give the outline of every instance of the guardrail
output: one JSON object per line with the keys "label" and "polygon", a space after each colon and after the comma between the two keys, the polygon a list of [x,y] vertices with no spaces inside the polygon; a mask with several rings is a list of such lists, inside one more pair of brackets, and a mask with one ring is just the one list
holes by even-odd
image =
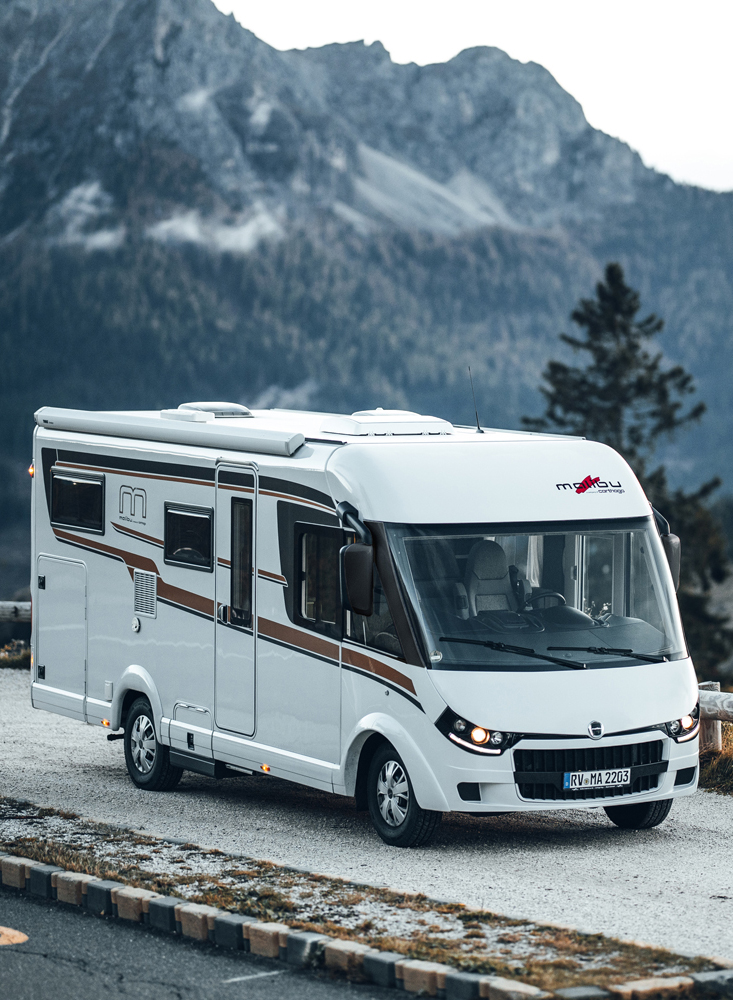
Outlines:
{"label": "guardrail", "polygon": [[700,682],[700,716],[701,720],[700,735],[700,751],[722,751],[722,722],[733,722],[733,694],[720,691],[720,682]]}
{"label": "guardrail", "polygon": [[31,622],[31,602],[0,602],[0,622]]}

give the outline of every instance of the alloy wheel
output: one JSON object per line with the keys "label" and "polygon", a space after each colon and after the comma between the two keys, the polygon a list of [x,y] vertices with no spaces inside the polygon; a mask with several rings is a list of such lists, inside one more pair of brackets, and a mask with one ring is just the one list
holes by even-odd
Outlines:
{"label": "alloy wheel", "polygon": [[148,774],[154,766],[157,746],[154,729],[152,722],[146,715],[142,714],[136,717],[132,727],[130,745],[133,762],[138,771],[144,774]]}
{"label": "alloy wheel", "polygon": [[392,760],[386,762],[380,771],[377,783],[377,803],[382,817],[387,824],[392,827],[398,827],[404,822],[409,807],[410,791],[407,776],[403,768],[399,762]]}

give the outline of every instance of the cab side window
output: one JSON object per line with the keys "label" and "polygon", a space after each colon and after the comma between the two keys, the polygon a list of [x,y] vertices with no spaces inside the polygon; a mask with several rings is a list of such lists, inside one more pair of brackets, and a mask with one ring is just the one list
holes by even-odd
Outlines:
{"label": "cab side window", "polygon": [[403,659],[403,654],[401,646],[376,566],[374,572],[374,614],[369,618],[349,612],[345,612],[345,639]]}
{"label": "cab side window", "polygon": [[315,524],[301,524],[296,525],[295,537],[298,574],[296,619],[298,623],[329,635],[334,638],[340,638],[341,628],[341,613],[339,552],[344,543],[343,531]]}
{"label": "cab side window", "polygon": [[165,538],[164,559],[166,563],[176,564],[209,572],[213,571],[213,509],[186,507],[165,503]]}

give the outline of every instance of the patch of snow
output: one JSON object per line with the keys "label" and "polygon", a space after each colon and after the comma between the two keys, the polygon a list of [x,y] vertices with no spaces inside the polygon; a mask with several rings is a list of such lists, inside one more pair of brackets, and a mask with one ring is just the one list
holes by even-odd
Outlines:
{"label": "patch of snow", "polygon": [[250,119],[250,123],[252,127],[263,131],[268,125],[273,108],[272,104],[268,101],[262,101],[255,105],[251,113]]}
{"label": "patch of snow", "polygon": [[499,198],[487,183],[467,169],[462,169],[445,185],[464,202],[473,205],[480,210],[495,217],[497,224],[507,228],[518,228],[517,224],[507,211]]}
{"label": "patch of snow", "polygon": [[355,187],[359,196],[375,210],[399,226],[455,235],[474,228],[505,224],[506,212],[498,214],[490,199],[478,200],[473,192],[464,195],[453,190],[448,186],[433,180],[417,170],[381,152],[362,144],[358,147],[363,176],[355,177]]}
{"label": "patch of snow", "polygon": [[375,227],[373,221],[355,209],[342,202],[337,200],[332,205],[334,213],[350,224],[360,233],[364,235],[372,231]]}
{"label": "patch of snow", "polygon": [[181,110],[200,113],[206,106],[213,92],[212,88],[198,88],[182,95],[177,102],[178,106]]}
{"label": "patch of snow", "polygon": [[258,207],[252,216],[240,223],[229,224],[203,219],[197,210],[178,214],[149,227],[146,234],[151,238],[162,243],[196,243],[217,251],[244,254],[251,252],[265,238],[280,238],[283,234],[282,228],[275,218],[264,208]]}
{"label": "patch of snow", "polygon": [[87,181],[76,186],[67,193],[58,205],[54,206],[48,213],[48,221],[51,228],[61,232],[50,241],[59,245],[78,245],[89,251],[117,249],[125,239],[126,227],[120,226],[92,231],[88,230],[101,216],[108,215],[113,209],[113,201],[110,195],[104,191],[99,181]]}

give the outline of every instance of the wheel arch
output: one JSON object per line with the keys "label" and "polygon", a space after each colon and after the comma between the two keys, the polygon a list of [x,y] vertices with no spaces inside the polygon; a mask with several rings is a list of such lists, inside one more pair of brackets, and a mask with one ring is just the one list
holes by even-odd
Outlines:
{"label": "wheel arch", "polygon": [[424,754],[412,736],[391,716],[376,713],[363,719],[352,735],[346,757],[344,776],[346,794],[355,796],[357,809],[366,809],[366,781],[369,765],[376,750],[382,743],[390,743],[402,758],[408,770],[418,804],[424,809],[435,811],[448,811],[450,807],[435,775]]}
{"label": "wheel arch", "polygon": [[147,698],[150,703],[153,714],[153,723],[156,733],[156,739],[161,743],[160,722],[162,715],[162,704],[155,685],[148,671],[138,665],[130,665],[126,669],[117,685],[113,700],[111,716],[111,728],[116,730],[122,727],[130,707],[137,698],[143,696]]}

